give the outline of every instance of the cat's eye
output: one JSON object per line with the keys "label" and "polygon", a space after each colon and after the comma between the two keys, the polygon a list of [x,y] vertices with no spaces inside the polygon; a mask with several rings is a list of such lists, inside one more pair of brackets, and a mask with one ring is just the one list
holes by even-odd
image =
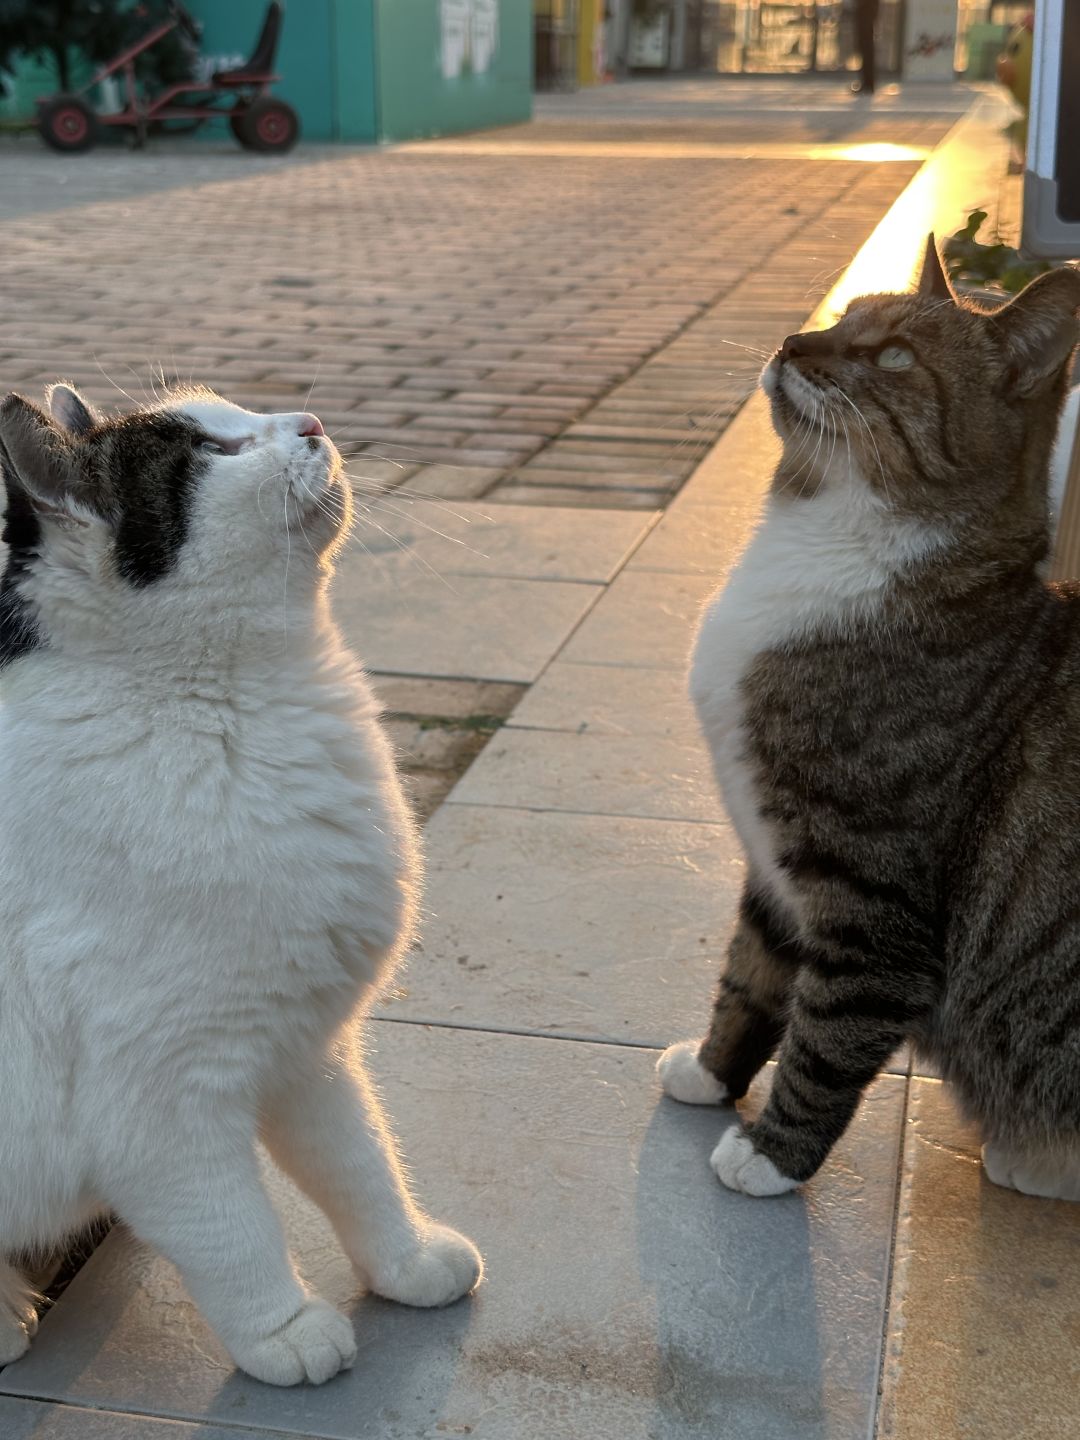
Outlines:
{"label": "cat's eye", "polygon": [[238,437],[226,438],[203,435],[198,438],[195,443],[200,450],[211,454],[224,455],[237,455],[251,437]]}
{"label": "cat's eye", "polygon": [[891,370],[898,370],[910,368],[915,362],[914,352],[907,346],[895,343],[884,345],[874,356],[874,363],[880,368]]}

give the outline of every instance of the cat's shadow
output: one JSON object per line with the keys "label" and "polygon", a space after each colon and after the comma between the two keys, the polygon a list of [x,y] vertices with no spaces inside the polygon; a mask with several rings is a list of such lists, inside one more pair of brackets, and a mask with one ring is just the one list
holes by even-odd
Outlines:
{"label": "cat's shadow", "polygon": [[355,1416],[345,1433],[369,1437],[394,1435],[421,1395],[425,1409],[442,1416],[446,1400],[458,1376],[463,1348],[481,1298],[478,1294],[438,1311],[418,1311],[369,1295],[360,1295],[353,1303],[341,1306],[352,1321],[358,1349],[353,1368],[317,1389],[305,1385],[280,1389],[263,1386],[238,1370],[231,1373],[206,1408],[205,1420],[236,1421],[246,1414],[247,1422],[303,1431],[315,1414],[332,1425],[334,1417]]}
{"label": "cat's shadow", "polygon": [[798,1192],[777,1198],[755,1199],[727,1192],[708,1166],[710,1154],[724,1131],[739,1118],[733,1108],[684,1106],[664,1097],[658,1103],[641,1145],[637,1194],[638,1254],[643,1290],[655,1299],[656,1351],[649,1361],[656,1414],[646,1432],[658,1440],[735,1440],[766,1435],[771,1440],[821,1440],[836,1433],[836,1400],[819,1331],[823,1302],[806,1198]]}

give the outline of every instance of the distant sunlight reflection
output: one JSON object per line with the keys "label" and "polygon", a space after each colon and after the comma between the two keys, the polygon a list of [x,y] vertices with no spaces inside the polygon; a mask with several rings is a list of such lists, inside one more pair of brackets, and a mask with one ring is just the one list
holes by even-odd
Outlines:
{"label": "distant sunlight reflection", "polygon": [[872,143],[858,143],[847,146],[831,145],[805,148],[805,158],[813,160],[825,159],[869,163],[879,163],[909,161],[920,163],[927,158],[929,151],[924,147],[920,147],[882,142]]}

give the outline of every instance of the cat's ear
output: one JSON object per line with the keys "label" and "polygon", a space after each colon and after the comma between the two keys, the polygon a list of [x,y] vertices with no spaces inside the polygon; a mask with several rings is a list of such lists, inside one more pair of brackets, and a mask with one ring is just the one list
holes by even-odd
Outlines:
{"label": "cat's ear", "polygon": [[1062,265],[1036,278],[1012,301],[988,317],[1003,344],[1007,363],[1006,389],[1019,396],[1033,395],[1056,378],[1080,339],[1080,269]]}
{"label": "cat's ear", "polygon": [[955,293],[946,272],[932,231],[928,236],[920,278],[917,289],[918,295],[927,299],[956,300]]}
{"label": "cat's ear", "polygon": [[92,406],[80,396],[74,388],[64,383],[59,383],[50,387],[48,391],[49,408],[53,419],[61,428],[77,436],[84,435],[101,423],[101,418]]}
{"label": "cat's ear", "polygon": [[84,483],[80,466],[69,437],[38,407],[15,393],[0,401],[0,458],[9,476],[34,504],[48,510],[70,512],[70,506],[83,500]]}

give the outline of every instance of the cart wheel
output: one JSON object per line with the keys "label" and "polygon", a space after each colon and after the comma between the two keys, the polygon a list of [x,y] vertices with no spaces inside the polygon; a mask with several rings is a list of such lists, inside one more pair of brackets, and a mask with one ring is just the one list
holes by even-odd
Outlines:
{"label": "cart wheel", "polygon": [[280,100],[268,97],[255,99],[241,116],[234,117],[236,121],[234,132],[244,147],[255,151],[284,153],[297,142],[300,130],[299,119],[292,107]]}
{"label": "cart wheel", "polygon": [[38,126],[41,137],[46,144],[55,150],[68,153],[86,151],[93,147],[98,137],[98,125],[96,113],[78,96],[58,95],[41,106],[38,117]]}
{"label": "cart wheel", "polygon": [[246,110],[236,110],[229,114],[228,119],[229,127],[234,137],[242,146],[246,144],[243,131],[243,125],[246,115]]}

